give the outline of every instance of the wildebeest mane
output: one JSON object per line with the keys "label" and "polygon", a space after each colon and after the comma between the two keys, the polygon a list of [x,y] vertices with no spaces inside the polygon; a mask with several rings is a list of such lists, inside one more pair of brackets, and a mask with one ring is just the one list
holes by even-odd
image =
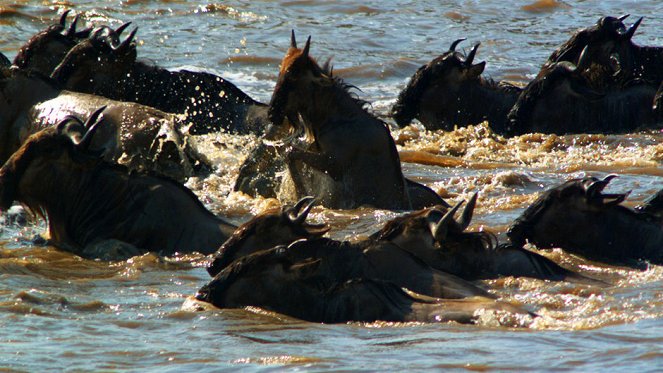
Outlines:
{"label": "wildebeest mane", "polygon": [[432,69],[426,67],[429,65],[423,65],[417,70],[404,89],[400,92],[396,102],[391,109],[391,115],[399,126],[403,127],[407,125],[415,118],[419,111],[419,103],[424,93],[428,88],[433,78]]}
{"label": "wildebeest mane", "polygon": [[26,66],[27,62],[33,58],[35,50],[40,49],[43,44],[47,42],[50,37],[54,37],[65,43],[67,43],[73,46],[75,42],[61,33],[64,29],[62,25],[57,24],[50,26],[46,29],[39,32],[31,37],[19,50],[14,60],[13,64],[21,68]]}

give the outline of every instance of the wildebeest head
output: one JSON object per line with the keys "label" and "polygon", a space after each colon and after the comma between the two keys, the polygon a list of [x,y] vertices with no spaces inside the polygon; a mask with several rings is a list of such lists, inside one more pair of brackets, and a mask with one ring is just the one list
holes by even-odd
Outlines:
{"label": "wildebeest head", "polygon": [[325,84],[329,84],[330,80],[327,72],[322,69],[313,58],[309,56],[310,43],[311,37],[309,36],[303,49],[297,47],[294,30],[291,32],[291,44],[286,54],[281,63],[278,79],[271,98],[269,112],[269,118],[272,123],[277,126],[281,126],[286,118],[292,123],[296,123],[298,112],[303,104],[310,102],[310,95],[316,85]]}
{"label": "wildebeest head", "polygon": [[[93,30],[89,38],[79,43],[70,50],[51,74],[52,78],[62,84],[66,88],[86,93],[109,92],[114,92],[111,98],[121,98],[123,85],[118,83],[125,79],[136,61],[137,55],[136,47],[133,41],[138,28],[132,31],[123,41],[119,41],[120,33],[129,25],[126,23],[116,30],[105,27],[100,27]],[[104,89],[112,86],[114,89]]]}
{"label": "wildebeest head", "polygon": [[[524,89],[508,115],[507,135],[517,135],[534,130],[550,133],[565,133],[565,125],[575,121],[569,121],[569,115],[581,115],[583,110],[587,107],[587,103],[602,99],[604,94],[591,88],[588,81],[581,72],[588,60],[581,57],[580,65],[576,66],[569,62],[559,62],[548,67]],[[553,123],[559,126],[555,128],[529,128],[528,123],[544,126],[548,123]],[[575,130],[582,131],[582,127]]]}
{"label": "wildebeest head", "polygon": [[473,65],[473,61],[480,43],[475,45],[466,57],[455,51],[455,47],[464,39],[458,39],[452,43],[448,51],[419,68],[400,94],[397,101],[392,108],[391,113],[397,124],[401,127],[408,125],[419,113],[419,107],[426,93],[433,88],[442,88],[436,91],[435,101],[442,104],[456,100],[464,83],[471,82],[477,82],[485,67],[485,61]]}
{"label": "wildebeest head", "polygon": [[[516,246],[523,246],[527,240],[541,248],[593,245],[593,242],[601,242],[595,238],[612,229],[606,219],[611,209],[626,210],[623,206],[619,205],[630,193],[610,194],[604,194],[603,190],[616,175],[609,175],[602,179],[594,177],[587,177],[580,179],[573,179],[546,191],[516,219],[509,229],[507,234],[512,243]],[[594,226],[600,229],[589,229]]]}
{"label": "wildebeest head", "polygon": [[79,19],[79,15],[76,16],[70,25],[66,27],[66,18],[71,10],[67,10],[62,15],[59,23],[50,26],[32,37],[26,44],[22,46],[15,58],[14,63],[17,67],[25,69],[29,68],[40,72],[49,75],[55,67],[70,49],[80,40],[89,36],[91,29],[87,28],[77,31],[76,27]]}
{"label": "wildebeest head", "polygon": [[329,227],[325,224],[315,224],[307,223],[306,219],[315,201],[313,197],[305,197],[292,207],[285,207],[279,212],[267,212],[259,215],[237,228],[233,234],[218,250],[212,263],[207,269],[213,277],[234,260],[257,251],[268,249],[280,245],[287,244],[300,239],[308,239],[320,237],[328,231]]}
{"label": "wildebeest head", "polygon": [[93,135],[103,119],[99,117],[105,108],[104,106],[93,113],[85,123],[74,117],[68,117],[56,126],[44,129],[30,136],[24,143],[6,162],[0,170],[0,209],[5,210],[9,208],[13,201],[19,201],[35,212],[42,213],[40,205],[40,199],[52,192],[50,181],[58,179],[62,182],[61,178],[65,176],[58,173],[64,168],[83,167],[91,161],[98,162],[101,154],[89,150]]}
{"label": "wildebeest head", "polygon": [[271,310],[298,317],[305,318],[302,312],[316,313],[314,309],[310,309],[302,304],[310,305],[317,300],[322,306],[324,293],[318,289],[314,280],[320,267],[320,259],[315,259],[300,261],[293,260],[287,253],[288,247],[280,246],[269,250],[265,250],[242,257],[223,269],[213,280],[198,291],[196,298],[203,301],[211,303],[220,308],[242,308],[248,306],[262,307]]}

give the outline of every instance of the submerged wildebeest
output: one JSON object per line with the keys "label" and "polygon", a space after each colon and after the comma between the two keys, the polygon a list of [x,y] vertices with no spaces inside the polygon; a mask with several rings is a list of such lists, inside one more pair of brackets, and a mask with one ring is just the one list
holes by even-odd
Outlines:
{"label": "submerged wildebeest", "polygon": [[521,276],[549,280],[582,282],[596,284],[600,282],[585,277],[563,268],[545,257],[522,248],[505,245],[497,246],[497,240],[492,234],[485,232],[465,232],[471,221],[478,194],[474,194],[463,211],[459,220],[453,218],[463,201],[448,210],[432,208],[415,212],[395,219],[387,223],[383,229],[371,236],[373,240],[388,241],[410,252],[435,269],[450,273],[467,280],[492,279],[504,276]]}
{"label": "submerged wildebeest", "polygon": [[329,270],[329,275],[337,282],[342,282],[357,278],[374,278],[391,282],[421,294],[443,298],[461,298],[478,295],[491,297],[486,291],[455,276],[433,269],[408,252],[387,241],[366,240],[354,243],[333,240],[320,237],[329,229],[324,225],[314,225],[304,222],[313,204],[313,198],[301,199],[293,208],[284,209],[280,212],[268,212],[257,216],[239,227],[231,237],[220,247],[208,269],[210,275],[215,276],[234,261],[256,252],[272,248],[278,245],[288,245],[292,259],[296,256],[301,260],[319,259]]}
{"label": "submerged wildebeest", "polygon": [[398,99],[392,108],[391,114],[400,127],[408,126],[415,117],[428,129],[454,130],[454,126],[466,126],[487,120],[495,133],[503,133],[506,123],[506,116],[520,93],[520,88],[505,82],[497,82],[481,76],[485,66],[485,61],[475,64],[473,62],[479,43],[477,43],[466,57],[455,51],[456,45],[464,39],[459,39],[452,44],[448,51],[419,68],[399,95]]}
{"label": "submerged wildebeest", "polygon": [[410,292],[391,282],[371,277],[360,277],[349,279],[339,279],[338,272],[343,270],[342,266],[354,266],[352,262],[329,263],[323,258],[308,258],[302,260],[296,248],[283,246],[248,255],[235,261],[199,290],[195,298],[222,308],[240,308],[251,306],[281,313],[307,321],[333,323],[356,321],[370,322],[379,320],[390,321],[407,321],[436,322],[455,321],[465,323],[474,322],[485,311],[529,316],[533,315],[510,304],[483,297],[476,297],[457,300],[445,300],[428,297]]}
{"label": "submerged wildebeest", "polygon": [[6,161],[28,136],[43,128],[54,125],[68,115],[88,116],[99,107],[108,106],[103,115],[107,124],[99,131],[92,145],[96,149],[104,148],[106,160],[116,160],[136,170],[151,170],[164,174],[181,181],[209,167],[208,162],[197,151],[191,139],[179,129],[186,124],[179,116],[162,112],[156,109],[138,104],[115,101],[98,96],[66,91],[58,84],[49,78],[33,71],[11,68],[13,69],[0,69],[0,162]]}
{"label": "submerged wildebeest", "polygon": [[189,132],[193,134],[202,134],[222,130],[235,133],[263,132],[267,124],[267,106],[253,99],[229,81],[221,77],[210,73],[185,70],[172,71],[137,60],[137,50],[133,40],[137,29],[134,29],[121,43],[109,38],[90,38],[82,41],[70,50],[53,72],[51,76],[67,89],[80,92],[96,94],[116,100],[135,102],[169,112],[185,114],[190,125]]}
{"label": "submerged wildebeest", "polygon": [[551,66],[524,89],[508,115],[509,123],[505,134],[510,136],[533,132],[562,134],[581,133],[620,133],[633,131],[639,129],[657,127],[660,123],[653,110],[652,105],[656,91],[656,87],[644,81],[636,80],[624,85],[618,90],[598,91],[592,88],[589,82],[581,73],[582,69],[567,62],[561,62]]}
{"label": "submerged wildebeest", "polygon": [[54,127],[47,128],[30,136],[0,169],[0,209],[7,210],[15,200],[47,220],[50,243],[59,248],[84,257],[118,260],[151,251],[166,255],[195,252],[206,254],[214,252],[234,231],[235,226],[220,219],[207,210],[192,192],[180,184],[165,177],[129,171],[126,167],[104,161],[101,157],[101,152],[90,149],[94,134],[103,122],[98,111],[83,124],[75,118],[67,118]]}
{"label": "submerged wildebeest", "polygon": [[[611,174],[603,179],[592,177],[570,180],[546,191],[516,219],[509,229],[508,235],[514,246],[522,246],[528,241],[540,248],[561,248],[569,252],[594,260],[614,264],[633,264],[638,260],[644,260],[659,264],[663,263],[663,227],[661,218],[654,213],[636,210],[620,205],[629,193],[612,193],[604,194],[603,190],[615,176]],[[653,209],[657,203],[651,203]]]}
{"label": "submerged wildebeest", "polygon": [[445,203],[436,193],[423,185],[408,181],[404,178],[397,149],[386,124],[365,110],[365,102],[354,97],[349,91],[350,86],[332,74],[331,69],[326,66],[322,68],[309,56],[310,36],[303,50],[297,47],[293,31],[290,47],[281,63],[279,76],[270,103],[269,118],[276,127],[286,123],[304,130],[306,137],[302,145],[292,142],[286,147],[284,156],[288,177],[280,186],[279,199],[296,200],[307,195],[315,195],[321,204],[327,207],[347,209],[367,205],[388,209],[407,209]]}

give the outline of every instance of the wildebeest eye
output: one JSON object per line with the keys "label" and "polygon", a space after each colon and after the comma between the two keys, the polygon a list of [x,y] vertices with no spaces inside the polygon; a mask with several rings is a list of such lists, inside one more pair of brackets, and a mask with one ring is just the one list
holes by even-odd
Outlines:
{"label": "wildebeest eye", "polygon": [[610,68],[612,69],[615,74],[620,72],[621,68],[620,57],[618,53],[612,53],[610,56],[609,60]]}

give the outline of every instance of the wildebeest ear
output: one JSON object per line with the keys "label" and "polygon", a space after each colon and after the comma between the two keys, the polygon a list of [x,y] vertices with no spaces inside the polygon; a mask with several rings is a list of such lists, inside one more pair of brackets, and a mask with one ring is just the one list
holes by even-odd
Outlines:
{"label": "wildebeest ear", "polygon": [[297,263],[290,266],[289,271],[294,273],[298,277],[303,278],[307,278],[313,276],[318,270],[321,264],[322,260],[318,259],[309,258]]}
{"label": "wildebeest ear", "polygon": [[472,77],[477,77],[481,75],[484,70],[486,63],[485,61],[480,62],[480,63],[470,66],[467,71],[467,74]]}

